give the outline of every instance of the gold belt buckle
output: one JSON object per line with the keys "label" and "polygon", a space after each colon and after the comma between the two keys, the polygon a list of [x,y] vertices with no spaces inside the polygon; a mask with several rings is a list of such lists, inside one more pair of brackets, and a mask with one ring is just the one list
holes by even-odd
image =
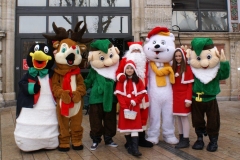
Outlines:
{"label": "gold belt buckle", "polygon": [[201,97],[199,96],[204,94],[204,92],[196,92],[196,93],[198,96],[194,99],[198,102],[202,102],[202,98],[199,98]]}

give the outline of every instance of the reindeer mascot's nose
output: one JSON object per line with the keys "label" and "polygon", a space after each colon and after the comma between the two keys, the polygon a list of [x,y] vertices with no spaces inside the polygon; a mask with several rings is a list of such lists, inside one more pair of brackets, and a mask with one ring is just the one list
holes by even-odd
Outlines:
{"label": "reindeer mascot's nose", "polygon": [[72,45],[72,49],[75,50],[76,48],[75,44],[73,47]]}

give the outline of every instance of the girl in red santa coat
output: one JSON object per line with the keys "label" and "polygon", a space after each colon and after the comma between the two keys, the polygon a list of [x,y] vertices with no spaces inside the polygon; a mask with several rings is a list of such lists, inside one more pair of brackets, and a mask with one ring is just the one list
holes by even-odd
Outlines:
{"label": "girl in red santa coat", "polygon": [[[135,156],[139,156],[143,155],[139,152],[138,147],[138,132],[143,132],[141,119],[140,108],[140,102],[141,104],[143,98],[147,92],[143,83],[138,76],[134,62],[131,60],[127,60],[124,66],[124,73],[126,76],[126,80],[123,82],[117,82],[115,93],[118,99],[120,105],[119,118],[118,125],[118,129],[121,133],[125,133],[125,137],[127,141],[128,147],[127,149],[129,153]],[[137,114],[135,119],[129,119],[125,118],[124,114],[124,110],[128,110],[129,109],[134,111],[138,113]]]}
{"label": "girl in red santa coat", "polygon": [[187,62],[186,57],[186,53],[183,49],[179,48],[177,48],[174,54],[173,59],[173,63],[172,67],[175,75],[175,84],[172,85],[173,93],[173,114],[176,115],[177,122],[178,126],[179,136],[179,143],[174,147],[177,148],[185,148],[189,147],[189,135],[190,127],[188,115],[191,113],[191,106],[192,100],[191,102],[192,96],[192,84],[194,80],[193,78],[193,74],[190,67]]}

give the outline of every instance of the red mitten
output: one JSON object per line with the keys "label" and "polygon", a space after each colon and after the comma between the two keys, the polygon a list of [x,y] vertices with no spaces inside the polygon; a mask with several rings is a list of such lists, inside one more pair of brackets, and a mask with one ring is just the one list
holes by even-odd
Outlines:
{"label": "red mitten", "polygon": [[123,83],[126,79],[126,77],[123,73],[119,78],[118,81]]}

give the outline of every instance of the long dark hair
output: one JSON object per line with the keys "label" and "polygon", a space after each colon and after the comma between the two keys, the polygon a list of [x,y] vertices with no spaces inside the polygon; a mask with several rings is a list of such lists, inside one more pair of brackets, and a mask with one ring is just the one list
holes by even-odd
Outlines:
{"label": "long dark hair", "polygon": [[[131,80],[137,84],[139,82],[139,78],[136,73],[135,70],[134,72],[131,79],[133,79]],[[130,79],[128,75],[126,75],[127,79]]]}
{"label": "long dark hair", "polygon": [[181,76],[183,72],[185,72],[186,68],[186,64],[185,60],[186,61],[184,56],[183,58],[183,55],[182,50],[178,49],[174,52],[173,59],[173,61],[172,68],[175,74],[177,71],[177,62],[175,58],[176,52],[181,52],[182,60],[180,64],[180,71],[179,75]]}

